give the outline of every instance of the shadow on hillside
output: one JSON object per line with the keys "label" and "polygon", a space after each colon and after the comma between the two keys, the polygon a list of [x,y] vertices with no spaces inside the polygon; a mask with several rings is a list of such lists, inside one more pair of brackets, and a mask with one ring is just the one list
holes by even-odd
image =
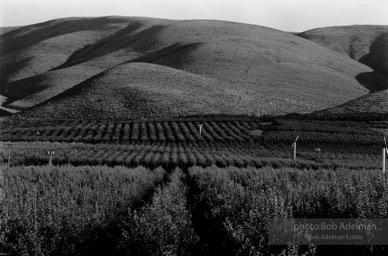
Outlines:
{"label": "shadow on hillside", "polygon": [[384,33],[375,39],[371,45],[369,53],[360,58],[358,61],[370,67],[375,71],[371,72],[367,72],[361,73],[356,76],[357,81],[365,87],[371,92],[382,91],[380,90],[388,89],[388,33]]}
{"label": "shadow on hillside", "polygon": [[93,44],[88,45],[74,52],[68,59],[65,63],[53,69],[54,70],[60,69],[85,62],[94,58],[100,57],[114,52],[125,48],[129,48],[134,51],[140,51],[140,52],[152,49],[156,42],[156,37],[165,26],[163,25],[158,25],[152,26],[143,30],[139,30],[142,28],[143,24],[142,22],[132,22],[131,24],[115,33]]}
{"label": "shadow on hillside", "polygon": [[[56,20],[22,27],[9,32],[0,36],[1,47],[0,56],[6,55],[13,51],[32,46],[42,41],[48,40],[48,39],[75,32],[95,30],[100,31],[104,31],[110,29],[107,25],[108,22],[113,25],[119,23],[127,23],[129,22],[122,19],[109,17],[98,18],[79,20]],[[22,33],[24,35],[15,36]],[[33,30],[30,32],[27,30]]]}
{"label": "shadow on hillside", "polygon": [[32,57],[17,58],[13,56],[13,52],[19,50],[31,47],[41,42],[49,39],[67,34],[84,31],[88,31],[92,30],[99,31],[104,31],[110,29],[110,25],[116,25],[120,23],[127,23],[132,22],[121,18],[105,17],[100,18],[68,20],[55,20],[23,27],[11,31],[0,36],[0,56],[2,57],[7,56],[8,61],[5,61],[0,64],[0,92],[6,95],[6,86],[11,75],[16,73],[20,70],[29,65],[29,61],[33,59]]}
{"label": "shadow on hillside", "polygon": [[185,60],[187,61],[185,57],[202,45],[204,43],[192,43],[186,44],[180,43],[176,43],[169,46],[149,53],[134,59],[128,62],[141,62],[157,64],[161,64],[169,67],[178,68],[183,65]]}
{"label": "shadow on hillside", "polygon": [[10,94],[11,88],[9,88],[8,81],[11,77],[13,69],[14,70],[20,70],[28,66],[33,57],[24,57],[26,58],[14,59],[10,61],[1,63],[0,66],[0,92],[8,97],[10,96]]}
{"label": "shadow on hillside", "polygon": [[388,77],[383,75],[379,72],[374,71],[372,72],[367,72],[361,73],[356,76],[357,81],[366,88],[371,92],[369,93],[371,93],[388,89]]}

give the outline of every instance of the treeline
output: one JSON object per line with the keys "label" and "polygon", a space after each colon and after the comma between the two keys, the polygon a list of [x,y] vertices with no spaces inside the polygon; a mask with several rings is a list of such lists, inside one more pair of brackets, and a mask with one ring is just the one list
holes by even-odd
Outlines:
{"label": "treeline", "polygon": [[320,246],[300,247],[291,245],[286,251],[283,247],[268,245],[269,220],[276,217],[289,219],[298,218],[384,218],[388,215],[387,194],[383,176],[375,171],[354,171],[346,169],[334,171],[322,169],[315,171],[292,169],[287,168],[275,170],[271,168],[255,169],[238,169],[234,168],[224,169],[213,168],[203,169],[190,169],[190,185],[192,197],[189,201],[192,205],[194,227],[198,227],[198,235],[202,238],[201,243],[210,250],[210,255],[220,254],[225,255],[359,255],[383,255],[387,253],[388,248],[384,246]]}
{"label": "treeline", "polygon": [[[146,204],[151,198],[156,186],[163,183],[166,177],[163,169],[151,171],[141,167],[134,169],[129,169],[121,167],[112,168],[106,167],[93,167],[89,166],[81,167],[64,166],[62,167],[17,167],[9,169],[3,169],[5,177],[5,191],[0,210],[1,225],[0,234],[2,250],[13,255],[91,255],[94,246],[99,243],[98,239],[108,239],[111,234],[106,228],[114,229],[115,224],[120,218],[128,213],[127,209],[132,207],[136,208]],[[109,247],[101,250],[110,250],[108,243],[104,243]],[[117,235],[121,236],[119,229]],[[104,235],[105,230],[108,234]]]}
{"label": "treeline", "polygon": [[282,143],[286,144],[290,144],[294,141],[297,136],[299,136],[298,142],[304,145],[315,145],[319,146],[330,145],[334,146],[339,145],[346,145],[351,152],[351,147],[356,147],[369,146],[377,148],[381,148],[383,144],[383,135],[375,133],[373,134],[347,133],[336,132],[332,133],[321,132],[317,132],[294,130],[282,130],[278,131],[269,131],[265,133],[264,140],[266,144],[278,144]]}
{"label": "treeline", "polygon": [[209,142],[218,141],[226,142],[235,141],[239,142],[252,141],[258,138],[250,135],[250,131],[260,128],[260,123],[249,121],[193,121],[183,122],[178,121],[168,122],[116,122],[112,123],[106,122],[69,120],[64,122],[54,123],[49,125],[33,127],[13,126],[3,127],[1,133],[1,141],[47,141],[70,142],[95,143],[109,143],[124,144],[132,142],[143,142],[147,141],[156,142],[196,142],[205,141]]}
{"label": "treeline", "polygon": [[71,164],[76,165],[108,165],[110,166],[121,165],[129,167],[144,166],[151,168],[162,166],[167,169],[172,169],[178,167],[183,168],[187,168],[194,165],[203,166],[217,165],[221,167],[232,166],[240,166],[238,167],[261,165],[262,161],[257,158],[262,157],[275,157],[275,154],[259,145],[249,144],[220,144],[214,143],[210,145],[206,143],[150,143],[146,142],[139,144],[120,145],[100,144],[52,143],[46,142],[16,142],[11,144],[10,148],[5,147],[0,151],[3,162],[8,164],[8,149],[11,149],[10,160],[10,165],[47,165],[49,160],[48,151],[55,151],[51,161],[55,165]]}
{"label": "treeline", "polygon": [[189,115],[178,117],[171,118],[133,119],[118,120],[104,119],[92,118],[94,119],[53,119],[47,120],[43,118],[32,118],[19,116],[15,115],[11,117],[4,118],[0,118],[0,122],[3,126],[7,127],[11,126],[24,127],[32,127],[49,126],[54,124],[75,123],[83,122],[114,123],[127,123],[146,122],[144,123],[153,122],[194,122],[229,121],[236,121],[259,122],[266,122],[275,121],[276,116],[269,116],[265,115],[260,117],[248,115],[239,115],[217,114],[210,114],[206,115]]}
{"label": "treeline", "polygon": [[[218,142],[227,143],[248,143],[255,142],[271,144],[286,143],[292,143],[296,136],[300,135],[300,140],[308,144],[330,144],[337,145],[342,144],[355,146],[376,145],[382,145],[382,135],[371,129],[367,124],[343,121],[328,121],[292,120],[280,119],[270,123],[249,120],[207,121],[139,122],[116,122],[112,123],[95,121],[69,120],[52,124],[47,126],[29,127],[18,126],[2,128],[0,136],[2,141],[40,141],[63,142],[73,142],[97,144],[99,143],[124,144],[150,142],[158,142],[162,143],[169,142],[180,143],[184,142],[195,143],[199,142],[214,143]],[[254,134],[258,130],[262,131],[262,138]]]}
{"label": "treeline", "polygon": [[348,121],[337,121],[307,120],[297,120],[293,119],[291,120],[283,119],[279,119],[276,126],[269,127],[269,130],[299,130],[320,132],[335,133],[341,132],[346,133],[373,134],[377,133],[369,128],[368,124],[364,123],[360,123]]}
{"label": "treeline", "polygon": [[384,246],[299,246],[291,244],[287,246],[272,246],[268,245],[269,221],[275,217],[292,219],[301,218],[388,218],[387,192],[383,177],[376,171],[341,169],[337,170],[319,169],[314,171],[288,168],[275,169],[268,167],[259,169],[251,168],[244,169],[231,167],[223,169],[213,166],[205,169],[200,167],[190,168],[186,174],[177,169],[168,174],[161,168],[151,171],[144,168],[129,169],[122,167],[111,168],[86,166],[80,167],[65,166],[41,168],[21,167],[5,169],[5,199],[0,202],[0,251],[13,255],[201,255],[329,255],[386,255],[388,248]]}
{"label": "treeline", "polygon": [[323,168],[337,169],[343,167],[358,169],[365,169],[378,168],[381,164],[380,147],[371,152],[371,148],[367,147],[363,151],[353,152],[347,148],[338,147],[336,151],[323,147],[318,155],[311,146],[307,147],[300,143],[296,161],[293,160],[293,151],[290,145],[279,144],[266,148],[256,143],[234,144],[214,143],[210,144],[204,143],[147,143],[123,145],[100,144],[54,143],[46,142],[14,142],[0,151],[0,158],[7,166],[10,159],[10,166],[25,165],[48,165],[50,156],[47,151],[55,151],[52,157],[52,165],[99,165],[135,167],[142,166],[154,169],[160,166],[168,170],[177,168],[186,169],[193,166],[200,166],[205,167],[213,165],[220,167],[234,166],[239,167],[258,167],[271,166],[275,168],[288,167],[316,169]]}
{"label": "treeline", "polygon": [[388,119],[388,113],[365,112],[357,113],[340,114],[336,114],[321,112],[317,112],[309,114],[300,114],[296,113],[288,114],[281,117],[284,118],[288,119],[307,120],[316,120],[337,121],[347,121],[358,122],[381,121],[387,121]]}
{"label": "treeline", "polygon": [[270,126],[265,130],[264,139],[265,144],[289,144],[293,142],[298,135],[299,137],[299,143],[303,146],[313,146],[330,148],[334,149],[340,145],[348,148],[347,152],[352,152],[358,148],[369,147],[370,152],[371,151],[376,148],[380,148],[383,142],[383,135],[374,130],[370,129],[368,124],[363,123],[359,123],[344,121],[321,121],[299,120],[278,120],[277,125]]}

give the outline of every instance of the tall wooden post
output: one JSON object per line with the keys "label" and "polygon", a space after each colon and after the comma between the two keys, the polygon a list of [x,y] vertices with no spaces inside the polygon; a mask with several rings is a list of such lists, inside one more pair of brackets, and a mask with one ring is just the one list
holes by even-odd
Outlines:
{"label": "tall wooden post", "polygon": [[48,165],[51,166],[52,164],[52,156],[54,155],[54,151],[48,151],[49,159],[49,161]]}
{"label": "tall wooden post", "polygon": [[296,160],[297,144],[295,141],[293,145],[294,145],[294,155],[293,159]]}
{"label": "tall wooden post", "polygon": [[37,236],[38,232],[37,219],[37,184],[35,181],[34,188],[34,225],[35,239],[34,243],[35,247],[35,255],[38,255],[37,246]]}
{"label": "tall wooden post", "polygon": [[296,160],[297,145],[297,140],[298,142],[299,135],[298,135],[295,140],[293,144],[292,145],[293,149],[294,147],[294,155],[293,159]]}
{"label": "tall wooden post", "polygon": [[387,149],[384,147],[383,146],[382,153],[382,171],[385,177],[386,173],[386,153]]}

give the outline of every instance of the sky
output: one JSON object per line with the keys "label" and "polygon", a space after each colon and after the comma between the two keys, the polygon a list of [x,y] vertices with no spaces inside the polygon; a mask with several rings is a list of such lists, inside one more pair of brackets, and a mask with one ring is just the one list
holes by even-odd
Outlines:
{"label": "sky", "polygon": [[202,19],[223,20],[239,22],[266,26],[286,31],[299,32],[319,27],[345,25],[363,24],[388,25],[388,0],[382,0],[158,0],[48,0],[0,0],[0,26],[16,26],[33,24],[57,18],[70,17],[111,16],[109,15],[151,17],[173,19]]}

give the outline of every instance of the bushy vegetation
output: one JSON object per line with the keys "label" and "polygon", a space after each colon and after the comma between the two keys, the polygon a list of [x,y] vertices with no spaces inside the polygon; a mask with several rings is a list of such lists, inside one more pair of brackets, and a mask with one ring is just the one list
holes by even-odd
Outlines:
{"label": "bushy vegetation", "polygon": [[[177,167],[186,168],[193,165],[206,166],[214,164],[225,166],[229,165],[244,166],[254,166],[261,163],[257,158],[256,154],[260,155],[264,158],[275,158],[275,154],[258,145],[254,146],[245,145],[215,144],[209,145],[205,143],[150,143],[146,142],[137,144],[123,145],[95,144],[58,143],[42,142],[15,142],[10,144],[10,165],[47,165],[49,161],[49,156],[46,151],[55,151],[51,161],[55,165],[71,164],[76,165],[96,165],[105,164],[110,166],[121,165],[129,167],[135,167],[141,165],[153,168],[158,166],[162,166],[167,169],[172,169]],[[4,163],[8,163],[8,148],[3,146],[0,156]]]}
{"label": "bushy vegetation", "polygon": [[193,212],[193,222],[204,246],[210,255],[220,254],[225,255],[327,255],[382,255],[387,252],[387,247],[349,246],[330,247],[324,246],[313,246],[307,247],[291,245],[287,248],[268,245],[268,226],[269,220],[276,217],[291,218],[386,218],[388,211],[386,187],[384,185],[384,178],[375,171],[356,171],[345,169],[335,171],[322,169],[314,171],[285,168],[276,170],[272,168],[254,169],[239,169],[235,168],[221,169],[211,167],[206,169],[194,168],[189,171],[191,193],[189,194]]}
{"label": "bushy vegetation", "polygon": [[[377,124],[384,127],[384,122],[360,123],[349,121],[302,120],[296,119],[277,119],[264,117],[260,118],[238,117],[214,117],[210,116],[199,118],[194,117],[183,119],[163,119],[151,121],[130,121],[122,122],[70,120],[59,120],[48,123],[42,120],[30,121],[23,120],[3,121],[1,135],[1,141],[37,141],[76,142],[97,144],[98,143],[123,144],[145,142],[172,142],[176,143],[185,142],[203,142],[210,143],[217,142],[226,143],[230,142],[237,143],[255,142],[271,144],[286,143],[292,142],[297,135],[301,135],[300,141],[306,144],[337,145],[341,144],[362,146],[367,145],[376,145],[381,143],[381,136],[376,131],[369,129]],[[252,132],[256,130],[263,130],[263,138],[254,136]],[[199,131],[199,124],[203,124],[201,135]]]}
{"label": "bushy vegetation", "polygon": [[[342,167],[357,169],[369,169],[379,168],[381,164],[380,147],[356,148],[356,152],[352,153],[346,146],[322,148],[322,152],[317,154],[312,147],[300,145],[296,162],[292,158],[292,148],[286,144],[270,145],[266,148],[258,144],[252,143],[239,144],[209,143],[144,143],[124,145],[64,143],[36,142],[12,142],[10,146],[10,166],[27,165],[49,165],[49,158],[48,151],[55,151],[51,161],[55,165],[71,164],[76,166],[83,165],[99,165],[135,167],[141,165],[152,169],[161,166],[167,170],[171,170],[178,167],[184,169],[195,165],[204,167],[214,165],[221,167],[231,166],[242,167],[250,166],[259,168],[266,166],[271,166],[276,168],[289,167],[314,169],[325,168],[336,169]],[[8,165],[8,146],[4,146],[0,152],[0,159]]]}
{"label": "bushy vegetation", "polygon": [[1,249],[13,255],[105,255],[328,255],[383,255],[387,253],[387,246],[299,246],[295,245],[273,246],[268,245],[269,221],[275,217],[298,218],[388,218],[387,193],[383,176],[376,170],[330,169],[304,170],[293,168],[219,168],[214,166],[206,168],[192,167],[185,173],[177,169],[168,174],[161,168],[151,171],[141,167],[135,169],[86,166],[79,167],[63,166],[59,167],[19,167],[5,168],[5,191],[0,210],[0,233]]}
{"label": "bushy vegetation", "polygon": [[15,121],[9,123],[5,122],[2,124],[1,141],[48,141],[94,143],[105,143],[126,144],[132,142],[160,141],[161,142],[181,142],[220,141],[225,142],[234,141],[238,142],[253,141],[253,137],[249,136],[249,132],[260,127],[259,121],[245,120],[235,120],[231,119],[223,121],[213,121],[211,120],[203,122],[203,127],[201,135],[199,132],[199,124],[201,124],[201,119],[195,119],[192,121],[172,120],[168,120],[136,122],[107,122],[67,120],[49,123],[19,122]]}
{"label": "bushy vegetation", "polygon": [[[164,170],[159,169],[152,172],[144,168],[129,169],[121,167],[110,168],[105,166],[92,167],[88,166],[80,167],[64,166],[62,167],[25,167],[3,168],[5,177],[5,191],[1,206],[0,237],[7,251],[14,255],[81,255],[90,254],[94,251],[99,253],[108,252],[117,248],[111,248],[121,231],[117,226],[117,221],[127,215],[127,208],[143,206],[150,198],[157,185],[162,183],[165,176]],[[103,240],[104,246],[99,245]]]}
{"label": "bushy vegetation", "polygon": [[[151,168],[161,166],[169,170],[179,167],[185,169],[194,165],[205,167],[213,164],[222,167],[230,166],[245,167],[249,166],[258,167],[264,166],[310,168],[336,168],[340,167],[357,168],[378,168],[383,136],[368,127],[380,127],[381,122],[367,124],[344,121],[330,121],[262,118],[223,116],[209,116],[147,121],[109,122],[105,121],[59,120],[53,123],[17,120],[4,122],[4,128],[1,132],[2,141],[27,141],[25,142],[11,142],[11,165],[44,165],[48,163],[47,150],[54,150],[53,164],[94,165],[105,164],[110,166],[119,165],[134,167],[141,165]],[[293,158],[291,144],[299,134],[297,161],[289,161]],[[2,147],[0,154],[4,163],[8,161],[7,147]],[[199,124],[203,124],[202,133],[199,133]],[[321,153],[314,152],[315,148],[321,148]],[[254,136],[258,130],[263,136]]]}

